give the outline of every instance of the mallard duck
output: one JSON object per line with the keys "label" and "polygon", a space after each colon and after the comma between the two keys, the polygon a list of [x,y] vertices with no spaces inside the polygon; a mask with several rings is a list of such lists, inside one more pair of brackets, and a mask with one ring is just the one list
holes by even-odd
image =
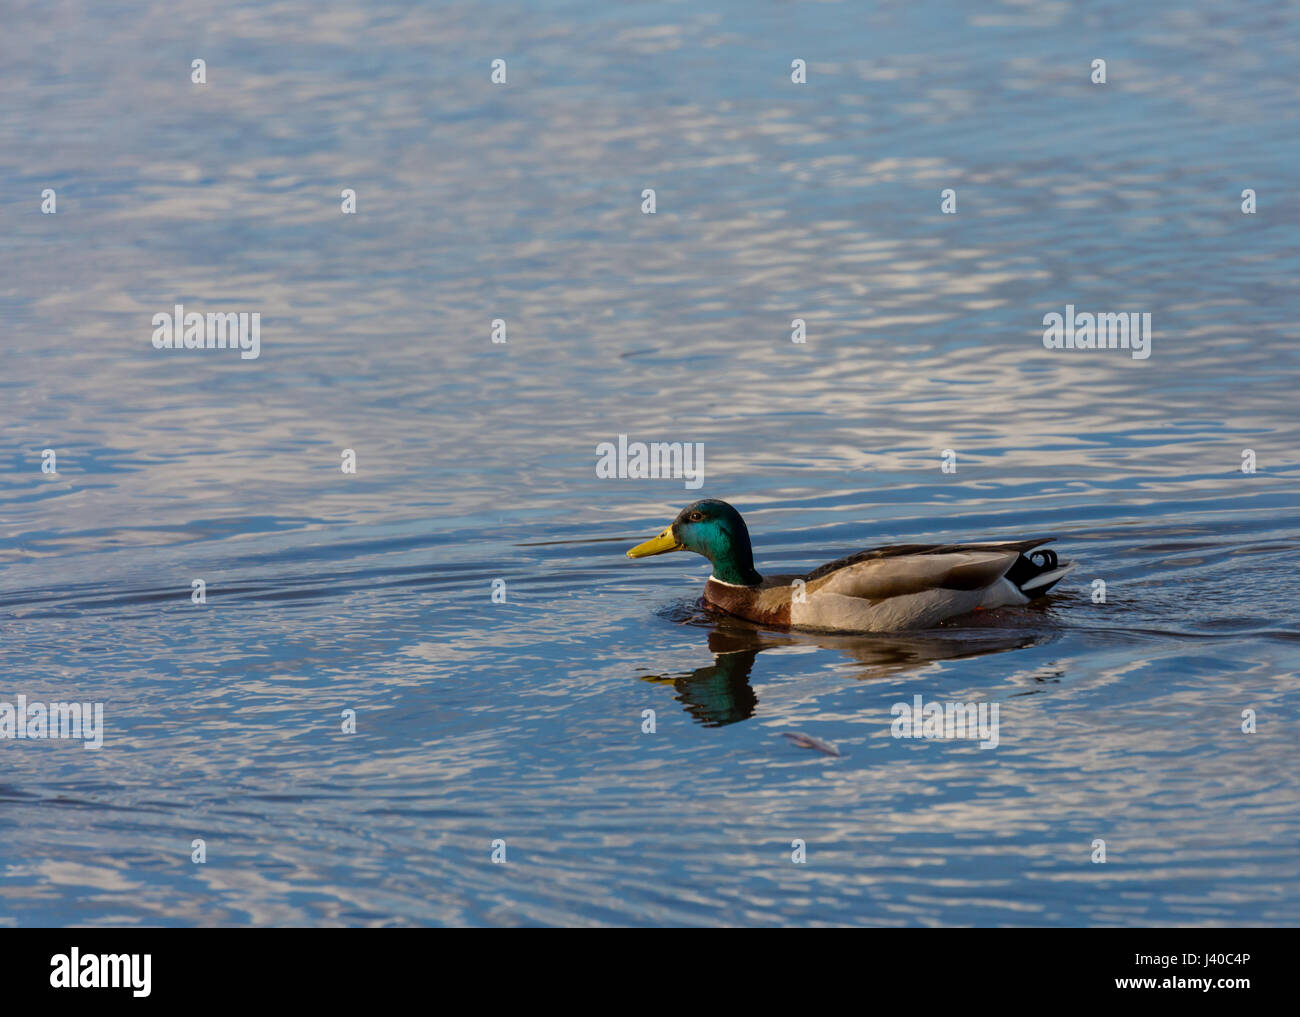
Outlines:
{"label": "mallard duck", "polygon": [[977,609],[1026,604],[1044,594],[1074,566],[1060,562],[1052,550],[1033,551],[1055,537],[1003,543],[896,545],[858,552],[802,575],[762,576],[755,570],[748,528],[738,511],[725,501],[706,499],[687,506],[661,534],[626,551],[633,559],[682,550],[694,551],[708,559],[714,567],[703,592],[706,602],[728,613],[763,625],[835,631],[873,632],[925,628]]}

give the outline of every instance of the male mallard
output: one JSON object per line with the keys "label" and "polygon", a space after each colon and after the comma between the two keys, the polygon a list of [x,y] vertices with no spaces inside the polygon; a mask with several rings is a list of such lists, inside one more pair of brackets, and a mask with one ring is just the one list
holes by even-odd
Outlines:
{"label": "male mallard", "polygon": [[892,631],[927,627],[980,608],[1026,604],[1044,594],[1074,566],[1060,563],[1052,550],[1029,552],[1054,538],[998,543],[932,545],[908,544],[863,551],[822,566],[806,574],[763,577],[755,569],[748,530],[739,512],[726,502],[709,499],[689,504],[661,534],[627,551],[631,559],[680,550],[696,551],[714,565],[704,592],[705,601],[723,611],[765,625],[843,631]]}

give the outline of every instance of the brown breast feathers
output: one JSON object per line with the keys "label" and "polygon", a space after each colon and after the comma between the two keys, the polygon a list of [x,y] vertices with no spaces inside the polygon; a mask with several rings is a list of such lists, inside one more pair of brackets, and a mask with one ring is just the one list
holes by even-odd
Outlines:
{"label": "brown breast feathers", "polygon": [[721,583],[711,577],[705,586],[705,600],[712,605],[730,614],[763,624],[779,627],[788,627],[790,623],[791,599],[791,587],[787,584],[781,584],[769,579],[757,587],[737,587]]}

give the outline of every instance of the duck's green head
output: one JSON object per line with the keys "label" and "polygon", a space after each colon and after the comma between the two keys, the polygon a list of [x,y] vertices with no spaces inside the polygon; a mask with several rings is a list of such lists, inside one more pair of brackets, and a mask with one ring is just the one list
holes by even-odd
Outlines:
{"label": "duck's green head", "polygon": [[655,537],[627,551],[628,558],[639,558],[680,550],[691,550],[706,557],[713,565],[713,578],[735,585],[756,585],[761,582],[761,577],[754,568],[751,544],[747,528],[739,512],[726,502],[707,498],[689,505],[681,511],[671,525]]}

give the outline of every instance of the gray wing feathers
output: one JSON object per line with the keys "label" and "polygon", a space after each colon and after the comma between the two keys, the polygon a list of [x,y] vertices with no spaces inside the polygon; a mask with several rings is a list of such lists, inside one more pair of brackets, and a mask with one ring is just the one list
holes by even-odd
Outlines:
{"label": "gray wing feathers", "polygon": [[1044,544],[1054,541],[1055,536],[1021,541],[966,544],[912,544],[894,545],[862,551],[821,566],[804,576],[806,582],[811,582],[853,565],[868,561],[901,557],[958,554],[965,552],[1012,552],[1017,556]]}
{"label": "gray wing feathers", "polygon": [[963,545],[950,550],[936,550],[866,558],[853,561],[815,579],[810,576],[807,581],[809,593],[831,593],[877,601],[895,597],[935,590],[973,591],[986,588],[1000,580],[1019,558],[1021,546],[1033,546],[1033,541],[1022,545]]}

